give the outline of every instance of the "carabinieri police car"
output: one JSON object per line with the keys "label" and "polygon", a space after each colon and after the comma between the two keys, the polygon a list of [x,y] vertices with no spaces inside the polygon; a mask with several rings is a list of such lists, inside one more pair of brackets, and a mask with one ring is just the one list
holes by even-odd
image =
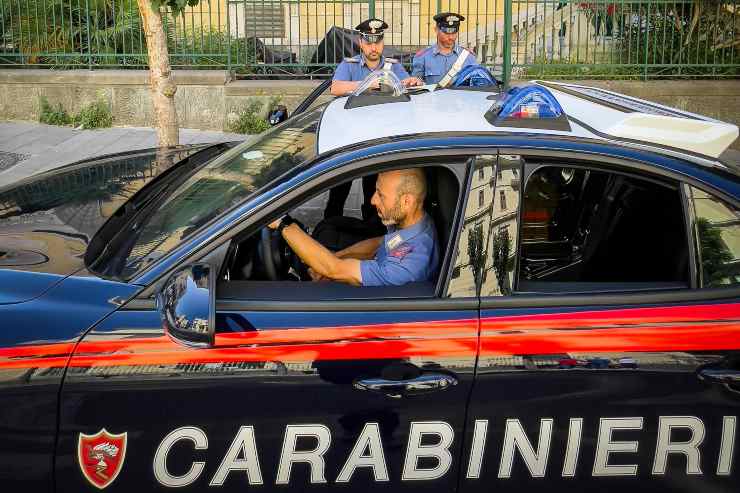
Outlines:
{"label": "carabinieri police car", "polygon": [[[0,489],[10,492],[319,491],[407,491],[452,492],[529,491],[736,492],[740,483],[740,174],[717,158],[739,134],[733,125],[599,89],[572,84],[535,82],[507,89],[467,88],[366,91],[318,105],[315,94],[283,123],[249,143],[196,146],[113,155],[64,167],[0,189]],[[432,282],[364,288],[310,280],[303,265],[268,224],[288,212],[327,247],[368,236],[355,193],[340,220],[321,217],[329,189],[383,170],[422,167],[428,180],[426,210],[437,227],[441,267]]]}

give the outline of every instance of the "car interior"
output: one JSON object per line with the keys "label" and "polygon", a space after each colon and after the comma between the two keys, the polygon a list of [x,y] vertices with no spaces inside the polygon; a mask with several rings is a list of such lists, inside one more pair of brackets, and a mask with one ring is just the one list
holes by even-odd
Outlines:
{"label": "car interior", "polygon": [[518,292],[569,292],[591,288],[595,291],[611,290],[670,289],[689,287],[689,254],[683,205],[678,187],[659,181],[625,174],[597,171],[578,167],[544,166],[536,169],[529,175],[523,195]]}
{"label": "car interior", "polygon": [[[218,299],[279,300],[288,299],[306,301],[434,297],[441,277],[428,282],[411,283],[401,286],[362,287],[336,282],[312,282],[306,266],[293,252],[279,233],[264,226],[255,233],[238,236],[232,241],[224,262],[217,287]],[[362,220],[361,213],[363,195],[361,191],[361,176],[353,180],[352,191],[346,201],[343,215],[325,218],[324,210],[330,189],[317,189],[309,198],[287,212],[315,239],[330,250],[337,251],[359,241],[385,234],[385,227],[377,221]],[[451,238],[457,213],[461,207],[461,192],[465,174],[465,163],[428,165],[424,167],[427,178],[427,193],[425,209],[435,222],[440,250],[440,272],[444,272],[449,258]]]}

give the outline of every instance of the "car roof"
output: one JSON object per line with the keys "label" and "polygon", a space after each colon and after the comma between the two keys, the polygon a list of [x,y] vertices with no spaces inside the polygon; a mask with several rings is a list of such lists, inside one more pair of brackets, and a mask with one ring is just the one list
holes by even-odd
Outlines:
{"label": "car roof", "polygon": [[518,133],[588,138],[608,142],[642,144],[711,160],[714,165],[720,163],[715,159],[738,137],[738,126],[691,113],[601,89],[571,84],[536,81],[532,84],[552,94],[568,117],[566,126],[549,124],[547,120],[533,119],[521,120],[509,126],[501,121],[493,123],[490,114],[486,114],[500,96],[498,91],[459,89],[434,90],[435,86],[424,86],[425,92],[410,95],[410,101],[402,101],[392,98],[380,103],[348,108],[351,97],[339,97],[327,105],[319,125],[318,150],[320,154],[356,144],[385,138],[434,133]]}

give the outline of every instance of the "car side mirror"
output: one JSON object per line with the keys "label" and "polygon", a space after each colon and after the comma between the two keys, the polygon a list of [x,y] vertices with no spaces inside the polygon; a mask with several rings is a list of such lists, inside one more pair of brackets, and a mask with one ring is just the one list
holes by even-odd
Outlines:
{"label": "car side mirror", "polygon": [[215,340],[215,292],[216,274],[210,265],[201,263],[187,266],[174,273],[167,281],[156,297],[157,308],[160,313],[167,335],[177,342],[187,346],[196,347],[213,347]]}
{"label": "car side mirror", "polygon": [[271,126],[275,126],[284,121],[288,118],[288,111],[286,106],[282,105],[279,105],[269,114],[268,121]]}

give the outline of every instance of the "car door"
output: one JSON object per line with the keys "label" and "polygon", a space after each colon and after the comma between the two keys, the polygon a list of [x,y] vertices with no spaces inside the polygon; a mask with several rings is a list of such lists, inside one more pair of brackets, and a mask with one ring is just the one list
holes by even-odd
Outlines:
{"label": "car door", "polygon": [[[438,292],[431,296],[384,296],[382,289],[373,295],[346,295],[338,285],[333,299],[317,299],[310,285],[303,291],[282,283],[241,285],[222,280],[216,288],[216,343],[211,347],[193,347],[171,340],[162,327],[162,318],[150,297],[131,301],[88,333],[71,358],[62,394],[56,470],[57,491],[82,491],[105,487],[112,491],[161,491],[169,489],[242,491],[247,488],[263,491],[351,490],[376,491],[383,489],[450,492],[457,483],[467,400],[471,389],[477,348],[478,300],[465,286],[447,278],[448,266],[456,263],[458,230],[463,225],[464,193],[453,204],[452,227]],[[460,190],[466,191],[467,164],[462,162]]]}
{"label": "car door", "polygon": [[736,491],[737,419],[740,409],[738,350],[740,346],[740,305],[738,301],[738,208],[697,186],[682,184],[679,178],[632,165],[603,158],[598,164],[574,153],[551,156],[500,155],[495,169],[496,185],[484,231],[488,238],[481,264],[484,272],[481,293],[481,343],[475,384],[469,412],[460,491],[591,491]]}

